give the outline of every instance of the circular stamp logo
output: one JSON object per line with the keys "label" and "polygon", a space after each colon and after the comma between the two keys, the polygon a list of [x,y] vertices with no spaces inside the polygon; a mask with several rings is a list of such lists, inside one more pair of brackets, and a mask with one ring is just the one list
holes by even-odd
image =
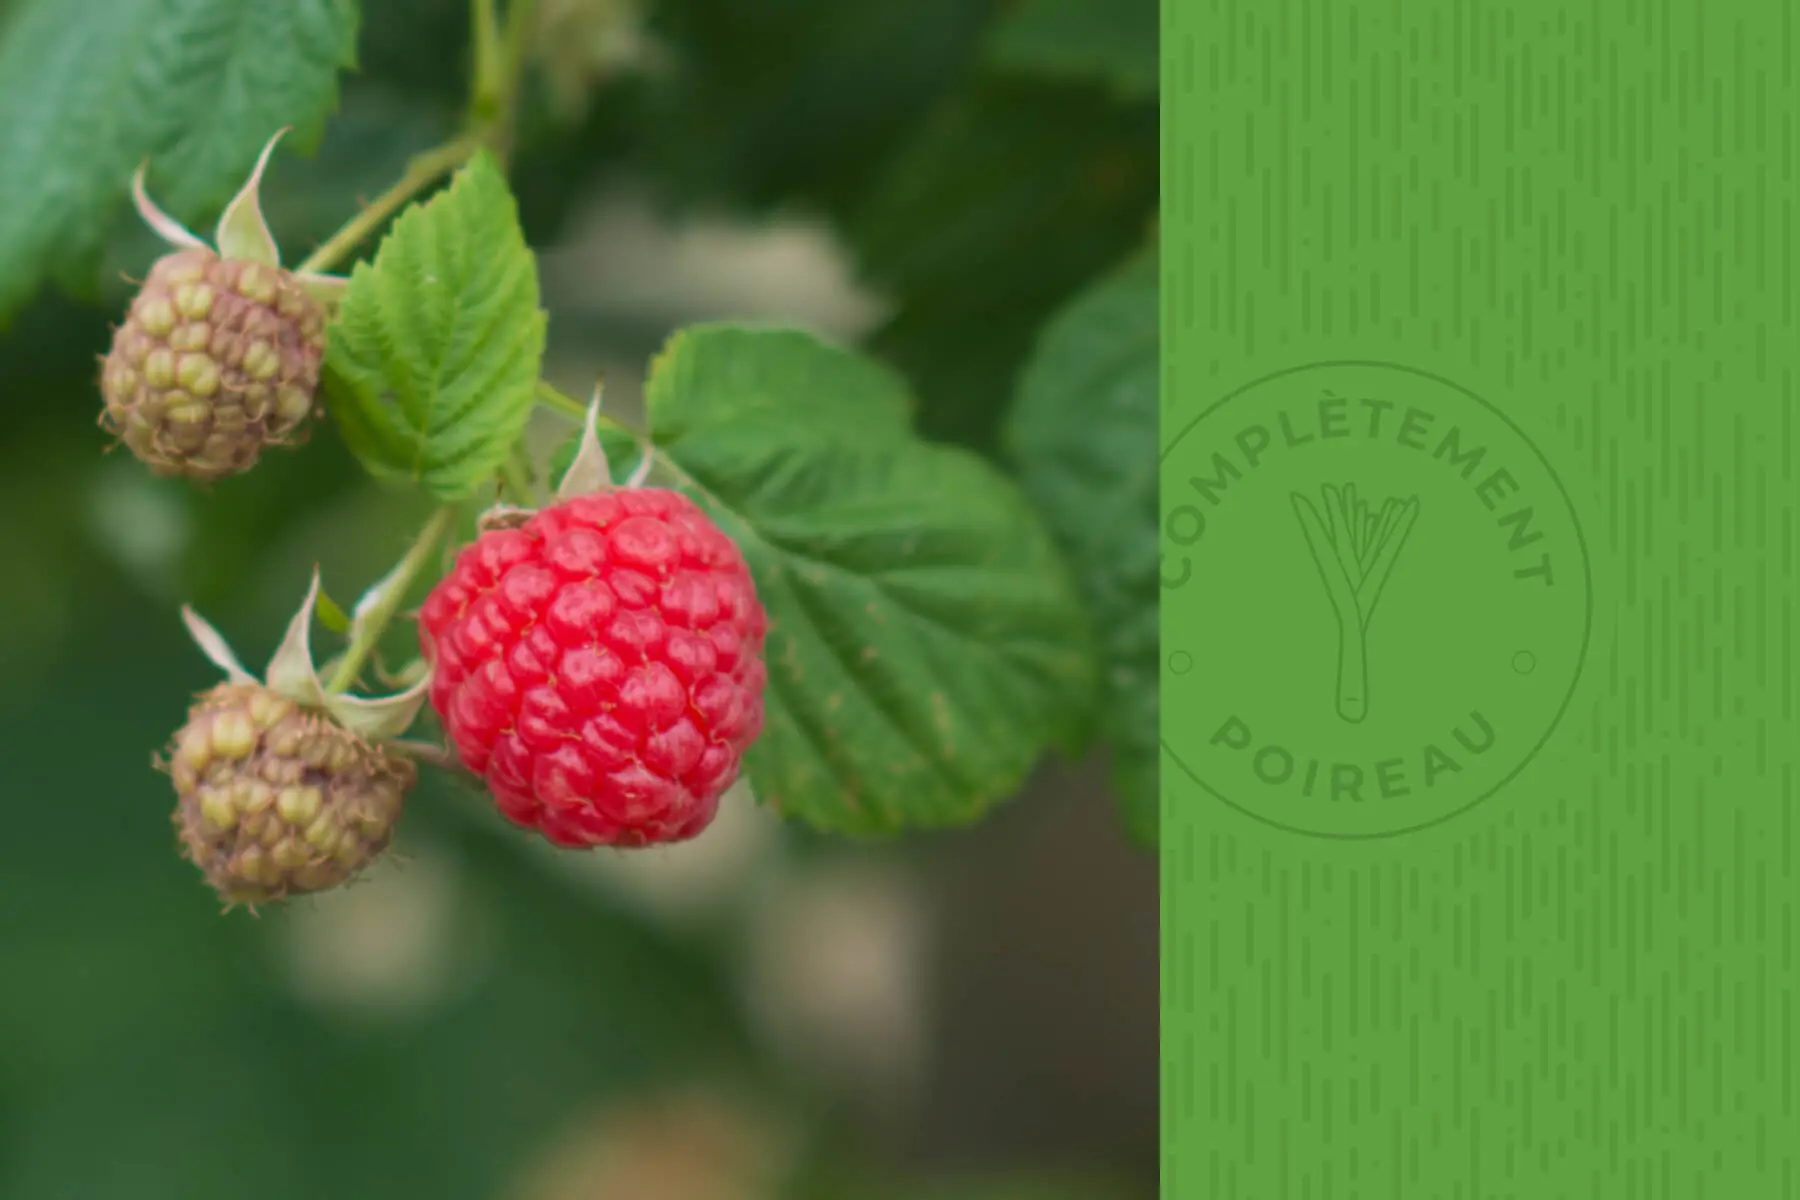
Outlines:
{"label": "circular stamp logo", "polygon": [[1240,389],[1174,434],[1163,455],[1162,545],[1165,754],[1205,789],[1254,818],[1294,832],[1341,838],[1379,837],[1418,830],[1467,810],[1502,788],[1543,745],[1566,708],[1586,654],[1591,621],[1589,568],[1576,512],[1550,465],[1519,428],[1489,403],[1448,380],[1418,370],[1374,362],[1327,362],[1284,371]]}

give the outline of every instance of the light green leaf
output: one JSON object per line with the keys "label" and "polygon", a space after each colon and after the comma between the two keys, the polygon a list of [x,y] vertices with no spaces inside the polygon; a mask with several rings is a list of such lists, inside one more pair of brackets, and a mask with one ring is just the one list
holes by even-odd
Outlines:
{"label": "light green leaf", "polygon": [[263,146],[278,129],[292,125],[289,149],[312,147],[336,101],[338,72],[354,63],[358,6],[345,0],[25,0],[0,32],[0,255],[0,320],[11,314],[51,274],[92,285],[100,252],[127,203],[130,175],[145,159],[150,162],[149,187],[159,204],[191,227],[204,225],[241,185]]}
{"label": "light green leaf", "polygon": [[996,29],[989,47],[990,61],[1003,69],[1049,77],[1098,80],[1108,84],[1123,100],[1152,100],[1158,92],[1159,34],[1160,13],[1156,0],[1022,0]]}
{"label": "light green leaf", "polygon": [[673,442],[694,427],[716,423],[726,405],[732,418],[771,418],[789,423],[828,427],[844,436],[886,439],[907,433],[912,403],[903,380],[886,367],[860,356],[821,350],[819,340],[799,330],[712,325],[701,336],[675,337],[652,365],[646,400],[656,417],[658,441]]}
{"label": "light green leaf", "polygon": [[743,548],[770,618],[765,733],[749,753],[746,766],[759,799],[820,829],[863,835],[966,824],[1016,792],[1045,749],[1070,742],[1089,716],[1096,682],[1085,620],[1059,554],[1022,495],[1006,477],[971,453],[919,441],[900,420],[906,397],[889,371],[803,334],[714,326],[679,333],[656,361],[646,400],[662,465]]}
{"label": "light green leaf", "polygon": [[400,215],[371,262],[353,270],[338,319],[331,328],[327,365],[327,401],[351,449],[375,477],[391,482],[415,484],[443,501],[465,498],[497,475],[530,416],[545,341],[546,321],[540,302],[536,263],[519,228],[515,205],[495,159],[484,153],[461,170],[446,190]]}
{"label": "light green leaf", "polygon": [[1008,431],[1009,448],[1025,488],[1073,564],[1098,637],[1104,671],[1102,733],[1114,752],[1113,783],[1134,837],[1155,845],[1158,825],[1159,697],[1157,551],[1159,329],[1157,263],[1148,253],[1082,294],[1049,323],[1023,376]]}

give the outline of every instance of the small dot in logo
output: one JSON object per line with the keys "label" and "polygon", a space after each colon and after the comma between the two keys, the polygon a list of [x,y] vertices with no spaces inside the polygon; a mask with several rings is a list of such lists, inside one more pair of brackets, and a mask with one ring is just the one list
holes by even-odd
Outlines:
{"label": "small dot in logo", "polygon": [[1194,661],[1192,655],[1185,651],[1175,651],[1169,656],[1168,663],[1170,671],[1178,675],[1184,675],[1193,669]]}
{"label": "small dot in logo", "polygon": [[1536,669],[1537,663],[1536,657],[1530,650],[1521,650],[1512,657],[1512,666],[1515,672],[1520,675],[1529,675]]}

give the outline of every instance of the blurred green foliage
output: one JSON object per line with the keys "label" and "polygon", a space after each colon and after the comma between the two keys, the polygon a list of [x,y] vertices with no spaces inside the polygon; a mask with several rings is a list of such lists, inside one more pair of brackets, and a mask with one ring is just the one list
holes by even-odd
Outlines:
{"label": "blurred green foliage", "polygon": [[[441,777],[413,800],[399,848],[426,881],[448,870],[455,932],[429,986],[393,1009],[346,1006],[305,986],[307,931],[336,911],[324,901],[251,918],[216,919],[214,901],[174,851],[167,788],[149,763],[211,671],[182,636],[175,608],[190,601],[220,625],[249,662],[262,661],[318,560],[335,592],[374,578],[404,543],[420,512],[418,498],[375,488],[329,429],[301,454],[270,454],[256,471],[204,491],[147,477],[96,430],[95,367],[129,287],[156,249],[124,215],[124,196],[85,181],[81,207],[0,219],[69,222],[70,244],[28,252],[57,268],[58,286],[39,287],[35,269],[0,281],[0,506],[0,776],[0,1200],[336,1200],[523,1196],[516,1183],[575,1114],[699,1079],[742,1091],[756,1110],[796,1113],[807,1136],[772,1196],[981,1200],[1107,1200],[1144,1194],[1155,1164],[1111,1163],[1134,1187],[1060,1177],[937,1178],[860,1159],[852,1129],[773,1060],[746,1020],[730,934],[683,935],[553,873]],[[647,182],[670,212],[811,213],[832,223],[863,281],[892,304],[869,346],[908,376],[923,433],[995,455],[1020,377],[1047,319],[1145,244],[1157,202],[1157,124],[1148,0],[1089,0],[1008,35],[1002,25],[1027,10],[987,0],[582,0],[640,22],[665,68],[596,72],[585,105],[570,109],[535,78],[512,176],[529,238],[551,244],[597,185]],[[465,0],[385,0],[363,6],[356,59],[316,153],[278,158],[267,187],[270,220],[290,259],[301,256],[461,118],[470,52]],[[86,88],[96,120],[170,121],[112,106],[78,60],[28,62],[58,21],[114,48],[146,0],[0,0],[0,124],[36,154],[62,127],[46,86]],[[1082,22],[1129,9],[1126,34],[1095,50]],[[226,193],[196,177],[175,196],[196,220]],[[160,40],[133,44],[132,70],[154,75]],[[115,139],[106,176],[139,151]],[[1074,30],[1081,46],[1059,53],[1054,29]],[[6,168],[0,209],[20,181]],[[315,18],[341,4],[295,4]]]}
{"label": "blurred green foliage", "polygon": [[1158,843],[1159,673],[1158,595],[1160,556],[1157,544],[1158,460],[1142,451],[1155,438],[1159,413],[1159,271],[1154,253],[1146,253],[1082,293],[1049,322],[1025,371],[1007,427],[1009,448],[1023,483],[1081,578],[1103,660],[1102,730],[1114,753],[1113,785],[1134,836],[1149,846]]}

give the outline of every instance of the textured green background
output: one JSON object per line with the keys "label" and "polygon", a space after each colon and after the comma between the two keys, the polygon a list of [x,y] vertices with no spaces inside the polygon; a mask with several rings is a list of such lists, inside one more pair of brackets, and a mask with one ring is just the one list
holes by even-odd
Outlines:
{"label": "textured green background", "polygon": [[[1330,842],[1271,830],[1214,800],[1165,762],[1165,1177],[1172,1198],[1774,1197],[1795,1195],[1794,953],[1794,368],[1795,110],[1794,17],[1777,4],[1605,1],[1582,5],[1165,1],[1165,432],[1250,380],[1313,360],[1377,358],[1443,374],[1484,395],[1528,432],[1561,474],[1585,523],[1597,608],[1592,649],[1573,705],[1545,750],[1495,799],[1438,827],[1382,842]],[[1173,705],[1163,712],[1169,744],[1197,736]],[[1165,654],[1180,616],[1164,607]]]}

